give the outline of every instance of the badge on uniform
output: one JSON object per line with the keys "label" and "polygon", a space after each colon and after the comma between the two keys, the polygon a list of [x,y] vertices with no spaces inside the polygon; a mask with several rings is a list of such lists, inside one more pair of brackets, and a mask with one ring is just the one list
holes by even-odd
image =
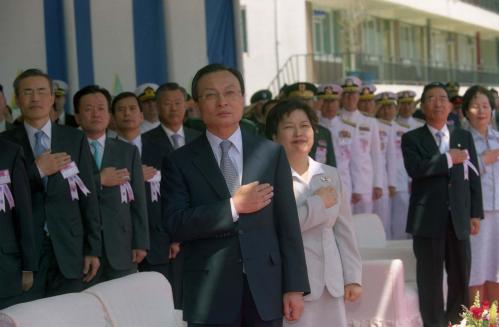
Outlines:
{"label": "badge on uniform", "polygon": [[68,180],[69,185],[70,189],[70,193],[72,200],[79,200],[78,191],[78,187],[82,193],[87,196],[90,192],[78,175],[79,171],[74,161],[71,162],[61,169],[61,173],[64,179]]}
{"label": "badge on uniform", "polygon": [[159,200],[160,192],[161,172],[159,171],[157,171],[155,175],[150,179],[146,182],[149,182],[150,183],[151,191],[151,200],[152,202],[156,202]]}
{"label": "badge on uniform", "polygon": [[327,183],[331,181],[331,178],[329,176],[325,175],[322,175],[324,176],[320,176],[322,177],[320,178],[322,182]]}
{"label": "badge on uniform", "polygon": [[12,183],[11,182],[9,170],[1,170],[0,173],[0,212],[2,211],[6,212],[6,208],[5,206],[7,200],[9,207],[11,210],[15,205],[13,197],[9,187],[8,184]]}

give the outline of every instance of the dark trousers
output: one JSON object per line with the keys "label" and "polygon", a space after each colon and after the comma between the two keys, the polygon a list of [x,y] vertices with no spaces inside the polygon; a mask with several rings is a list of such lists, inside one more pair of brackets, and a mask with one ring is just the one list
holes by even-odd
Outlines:
{"label": "dark trousers", "polygon": [[25,302],[35,300],[46,297],[59,295],[74,292],[79,292],[84,289],[85,285],[81,278],[73,279],[69,279],[64,276],[60,270],[55,255],[50,238],[46,237],[43,242],[39,263],[39,267],[38,271],[34,273],[34,280],[32,288],[21,295],[21,302]]}
{"label": "dark trousers", "polygon": [[249,287],[247,280],[246,275],[244,275],[243,288],[243,297],[241,306],[241,310],[239,319],[235,322],[230,324],[200,324],[188,323],[189,327],[255,327],[282,327],[282,319],[283,318],[269,321],[264,321],[260,318]]}
{"label": "dark trousers", "polygon": [[[470,244],[469,237],[465,240],[457,240],[452,224],[449,220],[448,228],[445,237],[434,239],[414,236],[413,241],[413,247],[417,262],[417,280],[420,310],[425,327],[438,327],[447,326],[449,321],[456,325],[461,319],[458,314],[462,311],[462,305],[468,305],[469,301],[469,295],[468,291],[471,262]],[[447,302],[447,306],[444,311],[443,289],[442,291],[444,266],[447,273],[447,283],[448,287]]]}

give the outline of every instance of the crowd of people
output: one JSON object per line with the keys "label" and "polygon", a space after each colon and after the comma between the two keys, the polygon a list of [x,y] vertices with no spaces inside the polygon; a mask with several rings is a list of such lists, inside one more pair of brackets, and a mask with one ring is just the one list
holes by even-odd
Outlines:
{"label": "crowd of people", "polygon": [[[22,72],[12,84],[21,116],[13,120],[0,91],[0,289],[0,308],[53,295],[80,291],[94,284],[141,271],[158,271],[171,282],[176,309],[181,309],[189,326],[320,326],[326,323],[346,327],[345,301],[356,301],[362,294],[361,261],[352,224],[352,213],[376,213],[381,219],[388,239],[413,239],[421,314],[425,326],[442,326],[458,320],[462,304],[469,304],[469,294],[477,291],[488,300],[499,299],[498,277],[499,257],[493,246],[497,241],[499,202],[495,189],[499,175],[499,142],[496,118],[497,92],[478,85],[471,87],[460,97],[458,83],[427,83],[419,101],[412,90],[376,93],[376,87],[350,75],[337,84],[315,85],[306,81],[284,86],[275,98],[268,89],[252,94],[249,107],[244,106],[245,84],[239,71],[214,63],[199,70],[192,81],[191,95],[178,83],[142,84],[133,92],[123,92],[112,97],[108,90],[97,85],[84,86],[72,98],[73,116],[65,111],[68,85],[34,68]],[[445,265],[449,290],[446,310],[441,289]]]}

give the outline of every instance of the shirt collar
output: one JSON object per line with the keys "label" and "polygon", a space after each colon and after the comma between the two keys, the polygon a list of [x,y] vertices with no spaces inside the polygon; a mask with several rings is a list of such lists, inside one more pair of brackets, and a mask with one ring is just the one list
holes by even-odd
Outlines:
{"label": "shirt collar", "polygon": [[89,143],[93,141],[97,141],[101,147],[102,148],[106,147],[105,146],[106,137],[106,133],[105,132],[102,136],[96,139],[92,139],[88,138]]}
{"label": "shirt collar", "polygon": [[[231,142],[239,153],[242,153],[242,136],[241,131],[239,126],[237,129],[227,140],[231,141]],[[210,144],[213,149],[218,149],[220,146],[220,144],[223,140],[209,131],[207,129],[206,131],[206,135],[208,140]]]}
{"label": "shirt collar", "polygon": [[24,124],[27,133],[33,137],[35,137],[35,133],[39,131],[39,130],[43,131],[46,136],[50,139],[51,139],[51,136],[52,124],[50,119],[48,119],[47,123],[39,129],[35,128],[25,121]]}
{"label": "shirt collar", "polygon": [[[325,173],[322,164],[314,160],[310,157],[308,157],[308,164],[309,162],[308,171],[308,177],[309,181],[316,175],[320,175]],[[297,178],[302,181],[306,182],[308,181],[304,181],[302,177],[292,168],[291,167],[292,176]]]}
{"label": "shirt collar", "polygon": [[180,128],[177,132],[175,132],[161,123],[161,126],[162,128],[170,139],[171,139],[172,135],[176,134],[182,136],[180,137],[185,138],[185,135],[184,130],[182,124]]}
{"label": "shirt collar", "polygon": [[439,130],[433,127],[428,124],[427,125],[427,126],[433,136],[439,131],[444,132],[442,133],[446,136],[449,136],[450,134],[449,130],[447,126],[448,125],[444,125],[442,129]]}

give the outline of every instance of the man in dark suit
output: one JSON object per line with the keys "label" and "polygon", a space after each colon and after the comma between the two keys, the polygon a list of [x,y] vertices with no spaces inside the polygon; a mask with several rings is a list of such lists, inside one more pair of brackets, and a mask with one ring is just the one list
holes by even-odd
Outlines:
{"label": "man in dark suit", "polygon": [[192,94],[199,107],[202,118],[207,128],[206,133],[191,143],[177,150],[164,160],[161,197],[164,205],[163,211],[172,239],[181,242],[184,253],[183,288],[183,313],[190,326],[281,326],[283,312],[287,320],[298,320],[303,309],[303,294],[309,290],[303,247],[292,186],[291,171],[282,147],[272,142],[240,130],[239,123],[243,115],[244,97],[244,85],[241,74],[236,70],[213,63],[199,70],[193,79]]}
{"label": "man in dark suit", "polygon": [[[137,266],[145,257],[149,248],[149,235],[147,218],[146,201],[140,156],[137,147],[117,139],[106,137],[106,129],[110,120],[110,108],[111,96],[107,90],[95,85],[85,87],[77,92],[73,99],[77,122],[87,136],[96,167],[100,173],[95,176],[102,224],[102,239],[103,247],[102,262],[96,280],[104,281],[125,276],[137,271]],[[127,193],[122,195],[123,188],[127,192],[132,192],[133,198],[129,198]]]}
{"label": "man in dark suit", "polygon": [[[142,163],[148,168],[153,168],[156,175],[161,170],[163,159],[172,152],[197,138],[201,133],[193,129],[183,126],[186,109],[186,100],[187,94],[184,88],[175,83],[165,83],[158,88],[156,92],[157,107],[159,112],[160,125],[142,135]],[[157,271],[168,277],[173,289],[175,306],[179,308],[181,303],[181,278],[182,254],[177,255],[180,249],[179,243],[170,244],[170,238],[167,232],[166,224],[161,214],[161,203],[160,199],[153,198],[152,191],[156,181],[152,180],[146,183],[147,201],[151,245],[149,254],[139,267],[141,271]],[[170,266],[169,259],[173,260]]]}
{"label": "man in dark suit", "polygon": [[93,161],[85,135],[79,130],[51,123],[49,115],[54,101],[52,83],[49,76],[37,69],[28,69],[19,75],[14,82],[17,105],[21,110],[24,120],[23,125],[3,133],[4,137],[22,146],[26,156],[27,170],[30,183],[34,221],[35,246],[40,256],[38,272],[35,276],[33,286],[24,300],[30,300],[63,293],[79,291],[83,288],[82,277],[84,282],[90,281],[98,270],[101,251],[100,223],[97,197],[95,191]]}
{"label": "man in dark suit", "polygon": [[[451,130],[445,125],[451,108],[445,86],[439,82],[425,85],[422,96],[422,109],[425,115],[427,124],[403,135],[402,145],[405,167],[412,180],[412,191],[410,199],[407,227],[407,232],[413,234],[413,247],[417,262],[417,279],[420,309],[425,326],[446,326],[448,322],[457,323],[463,305],[469,305],[468,286],[471,260],[469,235],[478,233],[483,212],[480,179],[473,167],[479,167],[471,133],[456,127]],[[448,277],[447,309],[443,311],[444,305],[442,287],[444,264]]]}
{"label": "man in dark suit", "polygon": [[20,299],[19,295],[24,291],[29,290],[33,283],[33,273],[36,269],[38,257],[34,247],[33,222],[29,182],[26,171],[21,147],[0,138],[0,147],[2,154],[0,158],[0,249],[0,266],[4,267],[0,271],[0,309],[16,304]]}

